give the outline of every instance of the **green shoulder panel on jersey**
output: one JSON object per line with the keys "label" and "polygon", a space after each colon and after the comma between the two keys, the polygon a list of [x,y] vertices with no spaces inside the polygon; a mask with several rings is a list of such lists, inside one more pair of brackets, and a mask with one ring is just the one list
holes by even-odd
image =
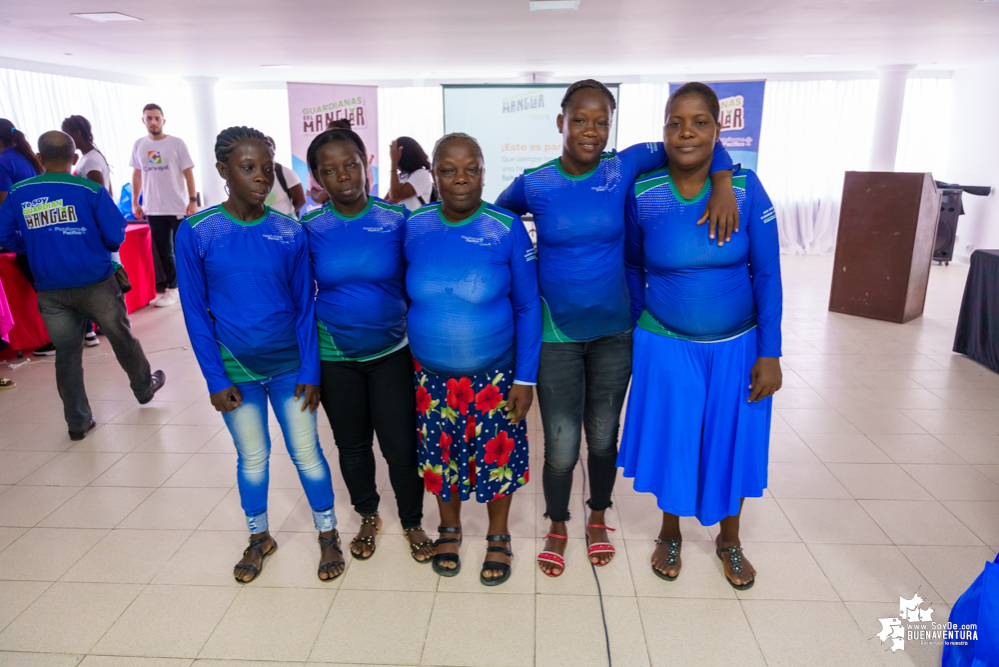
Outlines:
{"label": "green shoulder panel on jersey", "polygon": [[192,216],[187,217],[185,220],[192,228],[205,219],[216,212],[217,205],[202,211]]}
{"label": "green shoulder panel on jersey", "polygon": [[311,211],[301,218],[302,223],[310,221],[314,219],[323,214],[325,207],[321,207],[321,208]]}
{"label": "green shoulder panel on jersey", "polygon": [[488,205],[482,213],[498,221],[508,229],[510,229],[514,218],[503,209],[501,209],[492,205]]}
{"label": "green shoulder panel on jersey", "polygon": [[400,204],[392,204],[378,199],[374,199],[373,204],[380,208],[400,214],[405,214],[405,207]]}
{"label": "green shoulder panel on jersey", "polygon": [[296,218],[292,216],[276,210],[272,208],[268,207],[269,212],[273,214],[287,219],[298,224],[302,223]]}
{"label": "green shoulder panel on jersey", "polygon": [[662,167],[642,175],[637,179],[634,188],[634,193],[637,198],[649,190],[669,182],[670,178],[667,167]]}
{"label": "green shoulder panel on jersey", "polygon": [[747,176],[743,172],[732,177],[732,184],[733,188],[737,188],[745,190],[747,185]]}
{"label": "green shoulder panel on jersey", "polygon": [[10,192],[12,192],[23,186],[34,185],[49,183],[57,183],[69,185],[74,185],[86,188],[94,192],[99,192],[102,186],[90,180],[85,178],[62,173],[47,173],[23,180],[13,185]]}
{"label": "green shoulder panel on jersey", "polygon": [[552,160],[533,168],[529,168],[524,170],[524,175],[532,174],[532,173],[548,168],[557,166],[557,158]]}
{"label": "green shoulder panel on jersey", "polygon": [[436,201],[425,205],[411,212],[410,218],[414,217],[418,215],[423,214],[434,212],[435,213],[441,206],[442,202]]}

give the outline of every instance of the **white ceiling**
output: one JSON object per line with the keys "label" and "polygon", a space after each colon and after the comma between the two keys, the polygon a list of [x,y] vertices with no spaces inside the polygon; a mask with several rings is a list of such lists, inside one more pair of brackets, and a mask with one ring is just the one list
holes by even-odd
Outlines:
{"label": "white ceiling", "polygon": [[[243,0],[3,0],[0,15],[0,57],[112,72],[132,76],[211,76],[234,81],[311,81],[502,80],[533,72],[549,72],[556,78],[696,73],[749,74],[772,72],[864,71],[891,64],[913,64],[922,69],[953,70],[968,66],[999,63],[999,2],[948,0],[582,0],[579,11],[528,12],[528,0]],[[70,16],[74,13],[115,11],[141,18],[142,22],[97,23]],[[292,69],[264,69],[265,64],[290,64]]]}

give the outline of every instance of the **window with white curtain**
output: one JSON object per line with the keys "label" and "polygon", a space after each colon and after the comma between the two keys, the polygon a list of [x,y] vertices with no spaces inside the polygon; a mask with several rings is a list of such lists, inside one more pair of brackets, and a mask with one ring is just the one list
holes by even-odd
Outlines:
{"label": "window with white curtain", "polygon": [[946,171],[949,157],[952,102],[952,80],[948,78],[911,78],[907,80],[895,170],[902,172],[931,172],[936,180],[949,181]]}
{"label": "window with white curtain", "polygon": [[20,70],[0,68],[0,116],[10,120],[23,132],[36,150],[38,137],[46,131],[59,130],[64,119],[71,115],[82,115],[91,122],[95,143],[105,156],[111,168],[111,179],[116,201],[124,183],[130,182],[132,172],[129,162],[134,141],[146,133],[141,121],[143,105],[156,102],[163,108],[166,121],[165,132],[183,138],[191,145],[195,137],[189,90],[182,82],[167,82],[157,85],[143,86]]}

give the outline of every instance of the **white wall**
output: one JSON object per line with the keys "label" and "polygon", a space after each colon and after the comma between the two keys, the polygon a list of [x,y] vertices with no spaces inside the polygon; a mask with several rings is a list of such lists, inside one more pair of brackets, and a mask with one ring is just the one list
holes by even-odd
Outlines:
{"label": "white wall", "polygon": [[[949,167],[945,173],[933,173],[938,180],[965,185],[988,185],[994,189],[988,198],[967,195],[963,197],[966,214],[960,218],[954,253],[955,259],[965,262],[973,250],[981,248],[994,249],[999,248],[999,194],[995,191],[999,184],[999,125],[993,119],[995,110],[999,108],[999,67],[959,70],[953,74],[953,111],[954,127],[951,136]],[[927,128],[928,132],[933,133],[935,128]]]}

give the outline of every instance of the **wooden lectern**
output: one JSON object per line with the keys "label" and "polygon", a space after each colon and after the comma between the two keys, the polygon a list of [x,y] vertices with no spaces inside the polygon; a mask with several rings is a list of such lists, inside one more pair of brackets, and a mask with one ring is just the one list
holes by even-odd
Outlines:
{"label": "wooden lectern", "polygon": [[836,246],[829,311],[900,323],[908,322],[922,314],[934,244],[941,197],[930,173],[846,172]]}

